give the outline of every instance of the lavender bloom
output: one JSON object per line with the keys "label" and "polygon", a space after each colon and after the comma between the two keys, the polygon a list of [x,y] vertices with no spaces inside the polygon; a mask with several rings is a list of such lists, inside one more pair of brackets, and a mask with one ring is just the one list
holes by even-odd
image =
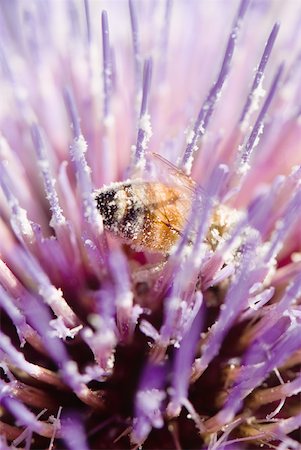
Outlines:
{"label": "lavender bloom", "polygon": [[[300,449],[301,333],[301,258],[300,213],[301,204],[300,31],[301,3],[294,0],[283,2],[259,0],[179,0],[79,1],[2,0],[0,23],[0,186],[0,357],[0,449],[104,449],[246,449],[261,448]],[[170,175],[190,194],[191,203],[178,237],[166,252],[151,253],[146,247],[135,248],[107,230],[106,211],[99,212],[94,194],[105,185],[112,191],[125,180],[151,179],[168,186]],[[152,156],[155,152],[172,163],[153,168]]]}

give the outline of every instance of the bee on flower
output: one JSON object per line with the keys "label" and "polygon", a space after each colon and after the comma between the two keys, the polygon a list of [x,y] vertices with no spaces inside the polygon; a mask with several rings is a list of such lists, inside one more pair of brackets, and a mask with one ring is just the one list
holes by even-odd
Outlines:
{"label": "bee on flower", "polygon": [[0,23],[0,234],[0,449],[60,449],[81,450],[120,449],[300,449],[301,247],[299,212],[301,207],[300,96],[300,1],[281,2],[260,0],[176,0],[80,1],[2,0]]}

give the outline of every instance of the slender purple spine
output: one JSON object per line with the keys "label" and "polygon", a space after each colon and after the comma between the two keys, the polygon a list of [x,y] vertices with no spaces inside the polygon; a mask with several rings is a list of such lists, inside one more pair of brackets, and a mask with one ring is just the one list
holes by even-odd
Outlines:
{"label": "slender purple spine", "polygon": [[109,33],[108,18],[106,11],[102,11],[101,22],[102,20],[102,38],[103,60],[103,87],[104,101],[103,103],[104,107],[103,111],[105,119],[109,116],[109,108],[111,89],[111,54]]}
{"label": "slender purple spine", "polygon": [[[147,59],[144,64],[143,77],[143,88],[141,105],[140,114],[140,120],[147,114],[148,108],[149,94],[151,81],[152,65],[152,59]],[[137,163],[144,157],[145,149],[145,141],[146,133],[141,124],[139,126],[137,138],[135,159]]]}
{"label": "slender purple spine", "polygon": [[240,127],[248,115],[250,109],[255,92],[263,78],[264,74],[265,68],[269,59],[276,39],[278,34],[279,28],[279,24],[275,23],[270,34],[265,46],[263,54],[258,67],[256,71],[253,83],[245,104],[243,108],[241,116],[239,120]]}
{"label": "slender purple spine", "polygon": [[298,189],[287,206],[281,223],[275,230],[274,234],[271,239],[270,247],[267,253],[265,259],[267,263],[269,261],[278,254],[280,248],[289,230],[293,223],[297,220],[300,209],[301,203],[301,189]]}
{"label": "slender purple spine", "polygon": [[67,12],[69,16],[71,32],[71,35],[74,40],[75,36],[77,38],[80,34],[80,33],[79,12],[77,6],[74,1],[68,1],[70,2],[66,2]]}
{"label": "slender purple spine", "polygon": [[93,194],[93,188],[90,173],[90,169],[86,160],[85,153],[87,149],[87,145],[82,134],[80,124],[79,116],[73,95],[69,88],[64,88],[64,97],[67,110],[71,120],[74,140],[71,149],[71,154],[75,164],[76,169],[77,181],[81,193],[83,204],[84,213],[87,221],[97,227],[99,219],[99,215],[97,212]]}
{"label": "slender purple spine", "polygon": [[204,135],[214,109],[216,102],[225,82],[230,69],[233,55],[241,22],[244,16],[250,0],[242,0],[236,17],[233,24],[227,44],[221,68],[217,80],[213,85],[208,94],[200,110],[193,129],[193,137],[191,141],[187,146],[181,164],[184,170],[188,173],[190,172],[190,161],[193,154],[196,150],[197,142],[201,135]]}
{"label": "slender purple spine", "polygon": [[[10,179],[8,175],[3,161],[0,165],[0,186],[7,201],[10,208],[11,214],[11,222],[12,228],[17,238],[31,243],[35,240],[34,233],[31,223],[27,217],[27,211],[20,207],[19,202],[11,190],[10,185]],[[24,218],[24,210],[26,214]]]}
{"label": "slender purple spine", "polygon": [[70,416],[69,414],[62,418],[61,425],[63,432],[63,438],[69,450],[90,450],[87,442],[84,428],[80,417],[75,416],[77,415]]}
{"label": "slender purple spine", "polygon": [[136,88],[137,92],[139,92],[141,84],[141,63],[140,50],[139,33],[136,9],[132,0],[129,0],[129,8],[131,24],[132,38],[134,57],[135,78],[136,80]]}
{"label": "slender purple spine", "polygon": [[152,67],[152,63],[151,59],[149,59],[145,61],[143,73],[143,93],[141,105],[140,116],[141,118],[147,111],[148,102],[150,87],[151,79]]}
{"label": "slender purple spine", "polygon": [[91,42],[91,26],[90,15],[89,6],[89,2],[88,0],[84,0],[84,7],[85,15],[86,25],[87,41],[89,45]]}
{"label": "slender purple spine", "polygon": [[49,202],[52,215],[54,222],[52,225],[56,228],[56,225],[61,225],[65,223],[65,218],[63,215],[62,210],[60,206],[58,196],[54,186],[54,181],[51,175],[46,154],[45,146],[40,128],[35,122],[31,127],[31,134],[34,146],[41,169],[42,174],[47,198]]}
{"label": "slender purple spine", "polygon": [[72,92],[71,92],[70,88],[66,87],[65,86],[63,94],[68,114],[71,120],[71,123],[73,134],[74,139],[78,139],[81,135],[81,130],[79,117]]}
{"label": "slender purple spine", "polygon": [[166,0],[165,4],[164,19],[163,29],[161,33],[161,38],[160,59],[160,71],[161,81],[165,80],[164,79],[166,68],[166,59],[168,47],[168,42],[170,25],[170,21],[172,5],[172,0]]}
{"label": "slender purple spine", "polygon": [[247,163],[249,159],[253,149],[256,141],[261,131],[264,124],[264,120],[267,112],[277,90],[282,73],[284,68],[284,64],[281,64],[278,68],[275,75],[271,85],[270,89],[263,105],[258,115],[257,119],[250,135],[241,154],[239,165],[242,165]]}
{"label": "slender purple spine", "polygon": [[38,43],[37,32],[36,19],[33,14],[29,10],[25,10],[23,14],[23,20],[25,23],[26,28],[27,26],[27,32],[25,38],[33,59],[34,64],[38,64],[39,62],[39,52]]}

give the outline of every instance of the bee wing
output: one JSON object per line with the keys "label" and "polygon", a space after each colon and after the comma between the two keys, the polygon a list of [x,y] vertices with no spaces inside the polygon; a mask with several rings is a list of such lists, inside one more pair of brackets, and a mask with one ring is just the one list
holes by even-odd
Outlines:
{"label": "bee wing", "polygon": [[196,189],[196,183],[188,176],[181,170],[169,161],[162,156],[156,153],[150,153],[147,157],[149,163],[150,171],[150,177],[159,180],[163,183],[167,185],[174,186],[180,188],[184,190],[186,189],[192,193],[194,193]]}
{"label": "bee wing", "polygon": [[205,189],[201,186],[196,183],[193,179],[186,174],[180,169],[162,156],[156,153],[151,153],[147,156],[151,166],[151,176],[155,179],[159,180],[163,183],[167,185],[176,187],[184,192],[185,190],[190,196],[194,197],[197,190],[199,195],[203,199],[207,198],[207,193]]}
{"label": "bee wing", "polygon": [[[134,176],[132,182],[135,185],[140,187],[136,192],[137,197],[139,197],[139,202],[147,208],[151,209],[158,223],[163,220],[165,224],[169,222],[169,217],[179,215],[178,221],[181,225],[178,230],[179,234],[181,229],[190,216],[190,210],[196,196],[202,201],[206,196],[206,192],[192,179],[181,170],[162,156],[156,153],[149,153],[147,156],[147,165],[142,176],[138,171]],[[148,186],[148,195],[146,195],[144,190],[146,185]]]}

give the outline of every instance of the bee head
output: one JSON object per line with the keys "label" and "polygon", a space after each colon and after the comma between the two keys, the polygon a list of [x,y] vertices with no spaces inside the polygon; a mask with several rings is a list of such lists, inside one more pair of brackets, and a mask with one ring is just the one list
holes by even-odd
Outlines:
{"label": "bee head", "polygon": [[97,207],[103,219],[104,226],[110,229],[117,222],[118,218],[119,207],[116,194],[116,190],[111,189],[113,190],[97,191],[95,198]]}

